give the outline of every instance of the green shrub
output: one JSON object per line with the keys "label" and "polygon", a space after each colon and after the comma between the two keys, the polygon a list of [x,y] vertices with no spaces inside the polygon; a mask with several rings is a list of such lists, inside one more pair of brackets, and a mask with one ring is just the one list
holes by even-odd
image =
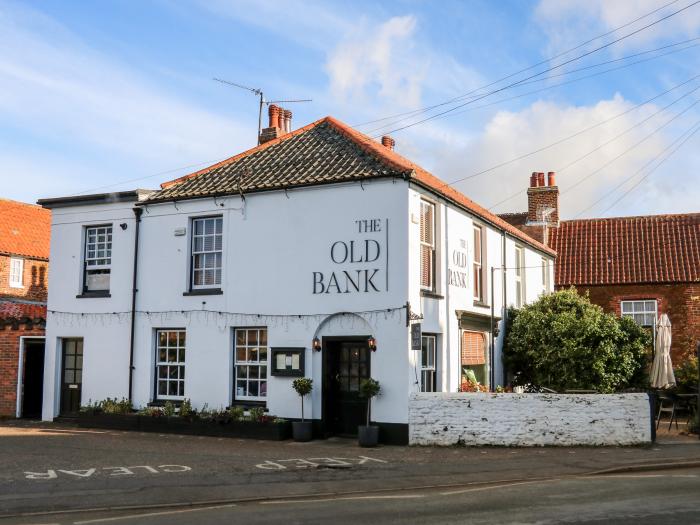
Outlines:
{"label": "green shrub", "polygon": [[188,397],[182,401],[179,410],[179,416],[184,418],[188,418],[194,416],[195,412],[192,406],[191,401]]}
{"label": "green shrub", "polygon": [[244,409],[241,407],[237,406],[233,406],[229,408],[228,413],[229,418],[234,422],[243,420],[244,416]]}
{"label": "green shrub", "polygon": [[368,378],[361,381],[359,387],[359,396],[367,399],[367,413],[366,422],[367,426],[370,426],[371,416],[371,404],[372,398],[379,395],[381,391],[381,387],[378,381],[372,378]]}
{"label": "green shrub", "polygon": [[166,401],[162,408],[162,412],[164,416],[169,417],[171,417],[175,415],[175,405],[170,401]]}
{"label": "green shrub", "polygon": [[261,407],[256,407],[249,409],[249,420],[253,422],[258,422],[262,420],[264,418],[265,414],[265,409]]}
{"label": "green shrub", "polygon": [[294,379],[293,384],[292,383],[293,388],[301,398],[301,419],[304,423],[304,397],[312,392],[313,386],[313,380],[309,378],[302,377]]}
{"label": "green shrub", "polygon": [[697,392],[698,386],[698,358],[695,356],[691,356],[682,361],[674,371],[677,387],[680,392],[688,392],[692,393]]}
{"label": "green shrub", "polygon": [[560,391],[571,389],[591,389],[601,392],[614,392],[629,388],[648,388],[647,370],[651,340],[650,334],[629,318],[620,318],[607,313],[571,288],[542,296],[539,300],[520,309],[510,309],[503,359],[506,366],[514,375],[514,385],[531,384]]}

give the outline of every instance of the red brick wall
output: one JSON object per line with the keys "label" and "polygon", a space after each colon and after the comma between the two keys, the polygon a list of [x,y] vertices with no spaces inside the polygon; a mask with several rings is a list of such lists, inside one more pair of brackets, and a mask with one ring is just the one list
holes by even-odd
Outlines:
{"label": "red brick wall", "polygon": [[620,301],[627,300],[656,299],[658,303],[658,314],[668,313],[672,326],[672,344],[671,351],[672,361],[676,364],[686,356],[695,352],[695,345],[700,339],[700,283],[686,283],[681,284],[623,285],[589,286],[577,286],[580,292],[588,291],[592,303],[599,305],[607,311],[620,315]]}
{"label": "red brick wall", "polygon": [[48,262],[40,260],[28,258],[24,258],[23,273],[23,288],[13,288],[9,286],[10,268],[10,256],[0,255],[0,297],[16,297],[24,299],[45,302],[47,298],[48,274]]}
{"label": "red brick wall", "polygon": [[14,329],[9,326],[0,329],[0,417],[15,417],[16,413],[16,402],[17,380],[20,336],[44,336],[44,329],[34,327],[27,329],[21,324],[19,329]]}

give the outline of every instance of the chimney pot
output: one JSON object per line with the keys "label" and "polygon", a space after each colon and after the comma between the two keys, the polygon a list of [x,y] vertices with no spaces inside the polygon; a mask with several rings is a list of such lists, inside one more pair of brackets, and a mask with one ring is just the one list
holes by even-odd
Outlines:
{"label": "chimney pot", "polygon": [[532,172],[530,179],[530,187],[536,187],[537,185],[537,172]]}
{"label": "chimney pot", "polygon": [[555,186],[556,184],[556,179],[555,181],[556,173],[552,171],[551,171],[549,172],[548,173],[548,186]]}
{"label": "chimney pot", "polygon": [[391,150],[393,150],[395,145],[395,140],[386,134],[385,136],[382,136],[381,141],[382,145],[387,148]]}
{"label": "chimney pot", "polygon": [[279,128],[279,120],[281,108],[275,104],[271,104],[268,109],[269,121],[269,128],[275,128],[275,127]]}
{"label": "chimney pot", "polygon": [[540,187],[544,187],[545,185],[545,176],[544,172],[538,172],[537,177],[537,185]]}
{"label": "chimney pot", "polygon": [[291,132],[291,126],[292,112],[289,110],[284,110],[284,131],[287,133]]}

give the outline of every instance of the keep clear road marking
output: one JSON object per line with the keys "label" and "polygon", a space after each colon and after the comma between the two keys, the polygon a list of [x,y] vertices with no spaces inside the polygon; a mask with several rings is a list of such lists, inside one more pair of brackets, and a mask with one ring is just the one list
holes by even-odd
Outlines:
{"label": "keep clear road marking", "polygon": [[104,518],[100,518],[73,522],[76,525],[110,522],[129,519],[150,517],[180,514],[211,510],[215,510],[235,507],[237,504],[226,504],[228,505],[223,505],[176,510],[136,514]]}

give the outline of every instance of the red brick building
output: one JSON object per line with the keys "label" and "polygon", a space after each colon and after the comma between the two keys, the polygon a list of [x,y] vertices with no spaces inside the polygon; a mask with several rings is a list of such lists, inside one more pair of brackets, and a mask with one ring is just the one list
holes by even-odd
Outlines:
{"label": "red brick building", "polygon": [[700,213],[588,219],[581,220],[559,221],[559,191],[553,173],[548,174],[546,185],[544,173],[532,173],[528,190],[528,212],[500,215],[512,224],[537,237],[547,239],[547,244],[557,252],[555,267],[555,288],[560,289],[574,286],[581,292],[588,292],[592,302],[613,313],[632,317],[639,323],[653,328],[660,314],[667,313],[673,326],[671,354],[673,362],[677,363],[694,351],[696,342],[700,340]]}
{"label": "red brick building", "polygon": [[0,199],[0,417],[13,417],[17,416],[36,417],[41,414],[44,350],[44,331],[46,312],[47,282],[51,216],[49,211],[37,206],[8,200]]}

